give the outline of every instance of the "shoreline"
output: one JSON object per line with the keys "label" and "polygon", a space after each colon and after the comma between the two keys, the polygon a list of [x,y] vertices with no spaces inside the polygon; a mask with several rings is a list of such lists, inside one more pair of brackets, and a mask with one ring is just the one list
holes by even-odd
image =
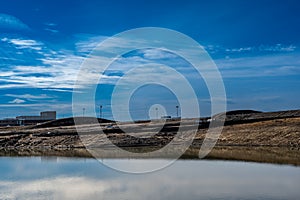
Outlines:
{"label": "shoreline", "polygon": [[[178,130],[179,122],[174,120],[166,122],[162,129],[156,129],[162,125],[160,124],[148,122],[131,124],[127,123],[115,124],[111,123],[101,124],[104,133],[98,134],[99,124],[83,124],[78,126],[85,134],[78,136],[75,125],[63,126],[47,126],[47,123],[40,126],[0,128],[0,155],[4,156],[3,152],[20,152],[15,155],[21,155],[25,152],[29,152],[25,155],[35,155],[36,151],[41,153],[37,155],[44,155],[56,152],[63,156],[65,152],[70,152],[69,156],[76,155],[80,152],[87,157],[88,151],[84,148],[93,149],[101,149],[110,148],[114,145],[120,148],[131,151],[138,150],[143,150],[147,152],[153,151],[164,146],[173,140]],[[300,155],[300,110],[295,111],[289,111],[266,113],[240,114],[235,114],[226,116],[225,125],[221,134],[213,150],[206,159],[213,158],[222,159],[263,161],[270,151],[273,152],[267,160],[270,163],[272,159],[277,163],[286,163],[300,166],[300,157],[294,154]],[[184,156],[193,158],[197,157],[199,150],[206,135],[208,129],[202,126],[198,125],[198,130],[189,149],[186,151]],[[189,127],[195,126],[195,118],[189,121],[187,119],[184,124],[184,129],[188,133]],[[178,140],[173,148],[179,148],[182,141]],[[245,157],[250,152],[261,156],[255,156]],[[114,158],[115,155],[110,155],[100,154],[100,156]],[[126,134],[120,130],[125,129],[132,134]],[[149,137],[143,137],[152,133],[157,133]],[[136,133],[140,137],[132,137]],[[172,157],[172,153],[164,157]],[[241,149],[247,149],[247,151],[241,151]],[[273,149],[279,149],[276,153]],[[118,151],[114,152],[117,156]],[[245,123],[241,123],[244,119]],[[286,154],[280,152],[286,152]]]}
{"label": "shoreline", "polygon": [[[198,154],[199,152],[199,148],[190,148],[180,157],[177,159],[190,160],[209,160],[232,161],[250,162],[283,165],[300,166],[300,148],[272,147],[247,147],[243,146],[237,147],[222,147],[216,146],[205,158],[199,159]],[[87,150],[83,148],[71,149],[26,149],[0,149],[0,157],[39,157],[60,158],[58,157],[74,159],[80,158],[87,159],[175,159],[171,155],[167,155],[163,157],[146,157],[140,156],[130,157],[117,153],[113,153],[101,154],[101,157],[94,156]],[[146,150],[142,147],[134,147],[130,148],[127,148],[127,150],[131,149],[136,152],[143,152]]]}
{"label": "shoreline", "polygon": [[[81,125],[79,129],[83,130],[84,134],[78,135],[75,126],[66,126],[43,128],[38,128],[16,127],[19,129],[0,130],[0,149],[9,148],[54,148],[67,148],[104,147],[109,146],[113,144],[120,147],[159,147],[164,146],[175,138],[178,128],[178,124],[171,122],[164,127],[165,131],[161,131],[157,134],[151,135],[157,130],[157,126],[152,124],[138,124],[126,125],[126,129],[131,131],[129,135],[119,130],[125,127],[120,126],[114,129],[109,128],[103,131],[105,133],[98,133],[99,128],[98,124]],[[224,126],[221,134],[217,142],[216,146],[245,146],[249,147],[253,146],[257,147],[261,146],[276,147],[300,147],[300,117],[276,119],[250,123],[229,125]],[[193,140],[191,147],[200,147],[203,141],[206,136],[207,128],[199,128]],[[135,133],[140,137],[132,137]],[[186,133],[188,135],[189,125]],[[179,138],[178,145],[181,142]],[[151,137],[147,137],[150,133]]]}

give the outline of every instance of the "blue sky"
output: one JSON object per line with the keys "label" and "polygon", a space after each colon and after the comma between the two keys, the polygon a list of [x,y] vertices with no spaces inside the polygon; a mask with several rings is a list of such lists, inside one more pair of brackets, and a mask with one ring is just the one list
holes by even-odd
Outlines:
{"label": "blue sky", "polygon": [[[300,3],[295,1],[125,1],[27,1],[1,1],[0,14],[0,118],[10,117],[27,114],[34,115],[44,110],[57,110],[59,117],[71,116],[72,91],[74,82],[81,64],[86,57],[95,46],[106,38],[123,31],[134,28],[145,27],[160,27],[172,29],[186,34],[201,44],[206,49],[217,65],[223,77],[227,96],[228,109],[251,109],[267,111],[294,109],[299,109],[300,57],[300,25]],[[138,91],[132,104],[137,105],[132,114],[137,118],[147,118],[145,108],[149,108],[151,102],[143,100],[153,96],[161,97],[150,101],[165,104],[168,114],[175,116],[174,106],[178,103],[174,99],[174,95],[164,89],[153,86],[144,88],[144,92]],[[97,90],[97,104],[103,105],[104,116],[110,118],[110,97],[114,82],[106,81]],[[198,93],[199,101],[203,102],[202,115],[209,115],[208,93],[203,82],[199,77]],[[120,71],[113,69],[107,75],[112,79],[121,76]],[[145,52],[132,52],[145,60]],[[151,53],[148,59],[159,61],[158,57],[153,58]],[[177,62],[178,66],[185,63]],[[196,78],[190,80],[196,82]],[[158,96],[157,91],[162,92]],[[164,63],[163,58],[159,60]]]}

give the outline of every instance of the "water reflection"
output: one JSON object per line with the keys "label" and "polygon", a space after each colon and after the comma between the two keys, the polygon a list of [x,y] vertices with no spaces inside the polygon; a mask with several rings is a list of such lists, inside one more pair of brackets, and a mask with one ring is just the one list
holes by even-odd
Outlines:
{"label": "water reflection", "polygon": [[[170,199],[174,200],[179,199],[278,199],[297,199],[300,195],[299,187],[300,181],[300,168],[296,167],[275,165],[238,162],[220,161],[190,160],[182,160],[175,162],[172,166],[156,172],[147,174],[137,175],[121,173],[108,168],[93,159],[83,159],[57,158],[55,160],[38,157],[1,157],[0,162],[0,199]],[[120,165],[133,165],[137,162],[145,162],[145,164],[151,164],[152,160],[104,160],[104,162],[113,162]]]}

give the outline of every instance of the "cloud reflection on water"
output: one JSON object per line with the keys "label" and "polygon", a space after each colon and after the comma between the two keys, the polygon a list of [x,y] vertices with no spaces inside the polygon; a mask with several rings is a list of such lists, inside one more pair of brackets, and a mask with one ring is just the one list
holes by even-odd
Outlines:
{"label": "cloud reflection on water", "polygon": [[[173,199],[262,199],[297,199],[300,195],[299,187],[300,181],[300,169],[295,167],[237,162],[211,161],[191,161],[183,160],[179,161],[167,168],[154,173],[138,175],[120,173],[109,169],[95,161],[84,161],[80,159],[74,160],[58,160],[54,163],[37,162],[35,158],[29,159],[21,159],[22,162],[16,162],[8,168],[0,173],[1,177],[4,172],[8,173],[10,178],[4,179],[0,178],[0,199]],[[122,160],[114,160],[120,164],[134,164],[135,160],[126,161]],[[35,174],[34,178],[28,178],[25,174]],[[20,171],[20,165],[27,165],[21,169],[24,171]]]}

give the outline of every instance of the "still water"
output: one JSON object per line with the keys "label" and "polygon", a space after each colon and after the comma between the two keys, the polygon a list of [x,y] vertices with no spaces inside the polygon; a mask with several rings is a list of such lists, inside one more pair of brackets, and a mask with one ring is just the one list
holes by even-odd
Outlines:
{"label": "still water", "polygon": [[[0,199],[110,199],[114,200],[119,199],[166,199],[179,200],[183,199],[187,200],[194,199],[219,199],[248,199],[299,199],[300,195],[300,168],[291,166],[283,165],[262,164],[241,162],[206,160],[181,160],[177,161],[171,166],[155,172],[144,174],[131,174],[119,172],[109,168],[93,159],[50,157],[0,157]],[[113,160],[113,162],[122,165],[130,164],[134,166],[134,162],[141,162],[141,160]],[[155,161],[145,160],[145,165]]]}

